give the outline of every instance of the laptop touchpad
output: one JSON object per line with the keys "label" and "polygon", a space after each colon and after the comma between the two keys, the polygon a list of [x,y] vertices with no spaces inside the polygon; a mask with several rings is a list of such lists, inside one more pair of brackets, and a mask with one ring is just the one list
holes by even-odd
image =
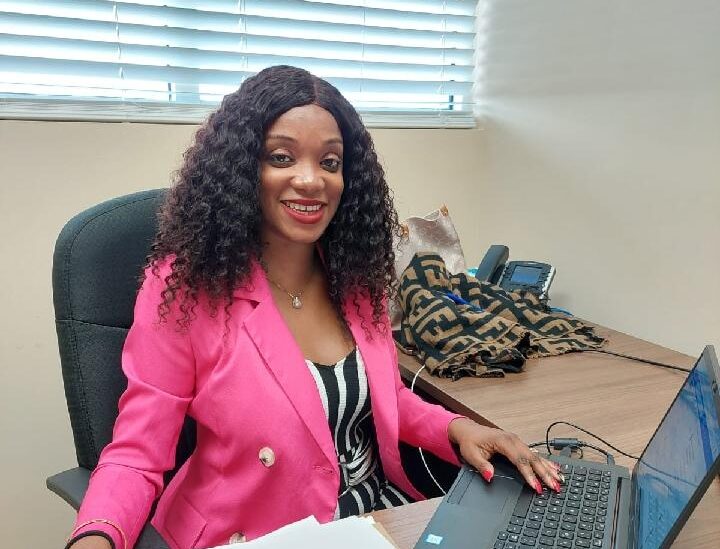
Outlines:
{"label": "laptop touchpad", "polygon": [[497,474],[490,483],[485,482],[479,475],[473,474],[473,478],[458,503],[464,507],[471,507],[476,510],[488,513],[504,513],[506,507],[513,508],[522,489],[522,482],[518,479],[505,477]]}

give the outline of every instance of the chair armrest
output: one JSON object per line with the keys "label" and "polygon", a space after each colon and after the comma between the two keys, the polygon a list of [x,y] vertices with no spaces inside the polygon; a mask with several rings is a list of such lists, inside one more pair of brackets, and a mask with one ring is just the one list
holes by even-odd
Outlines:
{"label": "chair armrest", "polygon": [[86,492],[88,485],[91,472],[87,469],[81,467],[77,467],[54,475],[47,478],[46,483],[47,488],[59,496],[76,510],[78,510]]}
{"label": "chair armrest", "polygon": [[[46,483],[47,488],[59,496],[76,510],[78,510],[86,492],[88,487],[91,472],[84,468],[79,467],[64,471],[47,478]],[[135,549],[168,549],[168,546],[152,525],[147,523],[144,527],[135,545]]]}

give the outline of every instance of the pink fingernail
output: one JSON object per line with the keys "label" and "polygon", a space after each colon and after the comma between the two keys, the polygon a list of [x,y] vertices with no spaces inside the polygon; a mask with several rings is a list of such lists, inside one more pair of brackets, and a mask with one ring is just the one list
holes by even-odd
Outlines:
{"label": "pink fingernail", "polygon": [[486,470],[481,472],[481,476],[483,477],[485,481],[489,482],[492,480],[493,476],[493,472],[490,470]]}
{"label": "pink fingernail", "polygon": [[542,495],[543,490],[542,487],[541,483],[536,479],[535,481],[534,479],[534,488],[539,495]]}

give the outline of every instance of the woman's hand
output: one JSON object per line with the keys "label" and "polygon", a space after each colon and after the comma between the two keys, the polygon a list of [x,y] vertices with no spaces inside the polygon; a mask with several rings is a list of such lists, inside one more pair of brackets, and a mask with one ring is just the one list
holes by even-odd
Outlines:
{"label": "woman's hand", "polygon": [[111,549],[111,544],[105,537],[101,536],[94,535],[90,535],[82,538],[70,546],[70,549]]}
{"label": "woman's hand", "polygon": [[537,453],[531,450],[518,436],[499,429],[482,426],[467,418],[459,418],[450,422],[448,429],[448,434],[450,442],[458,445],[463,459],[480,473],[486,481],[490,482],[494,474],[494,469],[489,460],[496,453],[506,456],[517,468],[531,487],[538,493],[542,493],[542,485],[538,479],[556,492],[560,491],[560,483],[565,481],[559,470],[559,466],[543,458]]}

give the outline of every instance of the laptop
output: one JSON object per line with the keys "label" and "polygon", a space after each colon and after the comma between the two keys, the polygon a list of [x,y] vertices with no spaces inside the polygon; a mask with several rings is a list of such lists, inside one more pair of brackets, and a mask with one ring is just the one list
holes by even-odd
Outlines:
{"label": "laptop", "polygon": [[540,496],[529,488],[509,461],[495,461],[495,474],[491,483],[485,482],[476,471],[465,465],[416,544],[415,549],[552,549],[556,548],[657,549],[669,547],[720,470],[720,397],[718,393],[719,365],[713,346],[707,346],[695,364],[632,471],[619,466],[557,456],[549,458],[561,465],[565,478],[559,494],[545,489]]}

